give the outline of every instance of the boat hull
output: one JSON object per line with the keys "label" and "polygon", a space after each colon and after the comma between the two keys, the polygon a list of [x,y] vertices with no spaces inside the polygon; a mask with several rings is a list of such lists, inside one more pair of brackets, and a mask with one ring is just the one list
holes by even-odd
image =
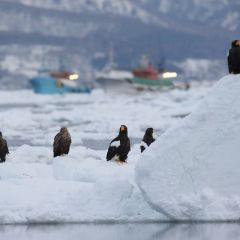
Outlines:
{"label": "boat hull", "polygon": [[45,76],[43,77],[39,76],[31,79],[30,82],[35,93],[44,94],[54,94],[73,93],[88,93],[92,90],[90,88],[83,86],[75,86],[77,87],[67,86],[62,84],[61,81],[55,80],[54,78]]}
{"label": "boat hull", "polygon": [[158,79],[154,80],[143,78],[137,77],[135,77],[131,79],[132,84],[138,89],[141,90],[147,89],[152,90],[159,90],[168,89],[173,87],[173,84],[171,80],[169,79]]}
{"label": "boat hull", "polygon": [[125,92],[131,87],[131,83],[128,80],[124,79],[117,79],[105,78],[100,78],[96,79],[96,81],[98,84],[104,91],[109,92],[115,91],[115,90],[119,92]]}

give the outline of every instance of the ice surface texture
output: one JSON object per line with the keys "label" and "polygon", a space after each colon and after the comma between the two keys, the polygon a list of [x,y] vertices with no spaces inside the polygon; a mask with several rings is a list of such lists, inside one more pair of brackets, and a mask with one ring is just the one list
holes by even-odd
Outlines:
{"label": "ice surface texture", "polygon": [[[135,166],[140,156],[140,143],[146,128],[150,125],[155,129],[159,135],[182,120],[182,116],[189,114],[196,106],[208,90],[209,86],[203,87],[197,85],[188,91],[184,91],[176,89],[168,92],[149,92],[132,95],[113,94],[108,95],[97,89],[88,95],[84,94],[54,95],[49,96],[37,95],[28,90],[18,91],[0,91],[0,109],[1,129],[9,144],[11,154],[7,156],[7,162],[0,165],[0,223],[64,222],[139,221],[167,220],[165,216],[149,206],[135,182]],[[123,123],[128,125],[132,146],[127,165],[118,164],[113,162],[106,162],[106,152],[111,139],[117,135],[119,127]],[[53,159],[52,145],[54,137],[61,126],[67,126],[72,137],[73,142],[69,155]]]}
{"label": "ice surface texture", "polygon": [[240,128],[240,75],[230,75],[221,79],[197,108],[186,118],[168,131],[146,150],[137,164],[136,169],[136,180],[145,198],[152,208],[162,213],[172,220],[238,220],[240,216]]}

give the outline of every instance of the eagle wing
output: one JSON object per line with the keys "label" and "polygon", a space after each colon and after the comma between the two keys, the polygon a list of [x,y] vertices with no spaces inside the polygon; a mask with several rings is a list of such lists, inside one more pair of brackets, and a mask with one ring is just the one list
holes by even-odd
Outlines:
{"label": "eagle wing", "polygon": [[61,140],[62,136],[61,133],[59,133],[54,137],[53,150],[54,156],[57,156],[62,153],[60,153],[61,151]]}
{"label": "eagle wing", "polygon": [[68,136],[63,138],[63,140],[61,144],[62,144],[62,149],[64,154],[68,154],[70,149],[71,141],[71,137],[68,133]]}
{"label": "eagle wing", "polygon": [[109,146],[106,157],[107,161],[109,161],[115,156],[117,152],[117,148],[119,147],[120,143],[119,139],[117,138],[116,138],[112,140]]}
{"label": "eagle wing", "polygon": [[59,133],[55,136],[53,146],[53,150],[54,156],[58,156],[64,154],[68,154],[70,149],[71,141],[71,136],[68,134],[67,136],[63,134]]}
{"label": "eagle wing", "polygon": [[117,149],[117,154],[119,155],[119,159],[122,161],[125,161],[127,158],[128,154],[130,150],[130,141],[128,137],[124,140],[124,141]]}
{"label": "eagle wing", "polygon": [[9,155],[9,151],[8,147],[7,142],[5,139],[1,139],[0,142],[0,156],[1,160],[5,161],[5,158],[8,153]]}
{"label": "eagle wing", "polygon": [[107,161],[110,161],[116,154],[116,147],[109,146],[108,151],[106,157]]}
{"label": "eagle wing", "polygon": [[7,142],[4,138],[3,143],[4,141],[3,148],[5,154],[9,154],[9,151]]}
{"label": "eagle wing", "polygon": [[127,156],[131,148],[130,145],[130,140],[128,137],[124,151],[126,157],[127,159]]}

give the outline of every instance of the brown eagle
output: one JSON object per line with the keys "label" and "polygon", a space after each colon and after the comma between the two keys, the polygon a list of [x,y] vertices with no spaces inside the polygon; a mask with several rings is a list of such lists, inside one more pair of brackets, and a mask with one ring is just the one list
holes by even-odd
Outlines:
{"label": "brown eagle", "polygon": [[6,160],[6,155],[9,154],[9,150],[8,147],[7,142],[2,136],[2,132],[0,132],[0,162],[5,162]]}
{"label": "brown eagle", "polygon": [[67,128],[66,127],[62,127],[60,130],[60,132],[55,136],[53,145],[53,149],[54,157],[60,156],[66,154],[68,154],[70,149],[71,141],[71,137],[69,133]]}

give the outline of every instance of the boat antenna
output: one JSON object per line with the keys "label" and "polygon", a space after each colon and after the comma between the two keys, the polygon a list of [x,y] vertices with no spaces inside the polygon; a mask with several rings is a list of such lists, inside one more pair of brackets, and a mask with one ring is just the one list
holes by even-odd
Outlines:
{"label": "boat antenna", "polygon": [[164,72],[165,71],[166,59],[163,55],[163,58],[162,56],[158,62],[158,71],[160,72]]}

